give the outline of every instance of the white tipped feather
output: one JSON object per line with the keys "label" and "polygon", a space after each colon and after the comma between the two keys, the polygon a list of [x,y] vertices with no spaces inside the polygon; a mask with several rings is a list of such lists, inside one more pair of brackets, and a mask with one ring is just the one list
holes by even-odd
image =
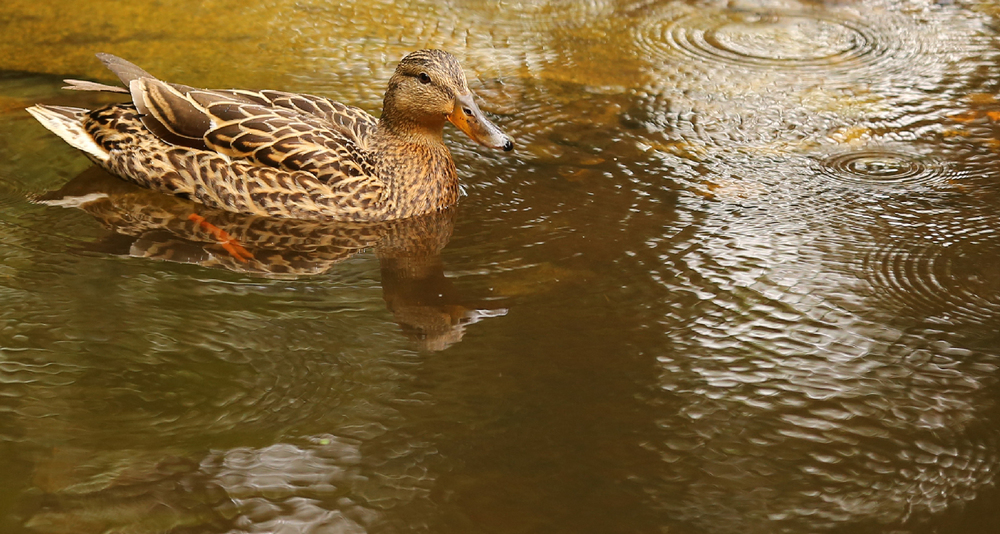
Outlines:
{"label": "white tipped feather", "polygon": [[36,200],[37,203],[52,206],[71,208],[78,208],[95,201],[110,198],[108,194],[104,193],[90,193],[90,194],[79,196],[69,196],[57,199],[44,199]]}
{"label": "white tipped feather", "polygon": [[111,86],[94,82],[71,79],[65,79],[64,82],[68,83],[68,86],[63,87],[63,89],[71,90],[90,91],[107,92],[128,93],[128,90],[122,87],[116,86]]}
{"label": "white tipped feather", "polygon": [[26,109],[30,114],[38,120],[41,124],[71,145],[101,162],[109,160],[109,153],[97,144],[84,129],[82,125],[82,116],[89,110],[77,108],[40,105],[36,105]]}

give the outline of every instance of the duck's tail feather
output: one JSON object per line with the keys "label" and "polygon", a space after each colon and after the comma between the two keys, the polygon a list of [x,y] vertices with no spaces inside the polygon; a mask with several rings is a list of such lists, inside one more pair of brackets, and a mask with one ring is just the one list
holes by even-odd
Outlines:
{"label": "duck's tail feather", "polygon": [[75,90],[128,93],[132,81],[139,79],[156,79],[155,77],[133,63],[111,54],[103,53],[95,54],[104,64],[110,70],[121,80],[125,87],[112,86],[95,82],[71,79],[64,80],[68,85],[63,89]]}
{"label": "duck's tail feather", "polygon": [[26,109],[29,113],[48,129],[60,137],[69,144],[101,162],[108,160],[110,155],[107,150],[97,144],[83,127],[83,119],[89,110],[69,107],[42,105],[36,105]]}
{"label": "duck's tail feather", "polygon": [[105,66],[110,70],[123,82],[126,87],[130,86],[131,81],[138,79],[157,79],[141,68],[132,63],[114,55],[105,53],[99,53],[95,55],[105,64]]}
{"label": "duck's tail feather", "polygon": [[94,91],[108,92],[127,93],[130,91],[124,87],[112,86],[95,82],[71,79],[66,79],[62,81],[70,84],[62,88],[69,90]]}

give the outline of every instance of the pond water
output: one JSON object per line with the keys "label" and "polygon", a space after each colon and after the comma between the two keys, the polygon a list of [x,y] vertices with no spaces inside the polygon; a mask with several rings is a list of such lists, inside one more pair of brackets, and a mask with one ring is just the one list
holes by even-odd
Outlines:
{"label": "pond water", "polygon": [[[1000,3],[967,1],[456,1],[187,0],[163,2],[4,0],[0,13],[0,333],[0,531],[10,533],[434,532],[557,533],[988,532],[1000,525],[1000,409]],[[195,86],[269,88],[323,95],[379,113],[384,83],[403,54],[424,47],[446,48],[460,59],[483,109],[519,143],[512,154],[481,149],[452,129],[446,132],[466,193],[454,210],[411,221],[365,227],[239,217],[135,188],[101,172],[22,111],[34,102],[94,108],[116,97],[59,90],[65,77],[112,81],[93,53],[119,54],[164,79]],[[196,212],[231,235],[237,245],[221,246],[188,214]]]}

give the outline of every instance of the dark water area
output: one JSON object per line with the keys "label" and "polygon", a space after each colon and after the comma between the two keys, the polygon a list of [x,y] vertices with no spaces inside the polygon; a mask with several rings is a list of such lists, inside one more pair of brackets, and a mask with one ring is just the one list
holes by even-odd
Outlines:
{"label": "dark water area", "polygon": [[[178,2],[159,6],[103,1],[64,5],[13,0],[0,7],[0,168],[0,533],[624,532],[635,533],[959,533],[1000,531],[1000,410],[1000,4],[992,2],[344,2]],[[445,133],[465,189],[459,205],[440,214],[379,225],[323,224],[234,215],[133,187],[97,169],[22,111],[34,103],[94,108],[116,97],[59,90],[67,76],[111,83],[93,53],[114,52],[167,80],[194,86],[268,88],[322,95],[378,113],[386,80],[403,54],[426,46],[448,49],[461,61],[482,108],[518,143],[512,154],[478,148],[454,129]]]}

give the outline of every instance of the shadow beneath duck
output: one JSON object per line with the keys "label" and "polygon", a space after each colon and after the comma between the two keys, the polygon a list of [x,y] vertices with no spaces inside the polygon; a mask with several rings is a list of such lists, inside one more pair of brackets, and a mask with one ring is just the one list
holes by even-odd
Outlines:
{"label": "shadow beneath duck", "polygon": [[408,219],[373,223],[326,222],[268,218],[213,209],[182,198],[165,195],[128,183],[94,166],[60,188],[35,197],[35,203],[83,209],[115,233],[88,248],[99,252],[192,264],[270,278],[290,278],[323,274],[340,262],[372,247],[379,258],[384,300],[405,335],[427,350],[442,350],[462,339],[466,326],[485,318],[506,315],[506,309],[487,304],[467,302],[445,275],[441,252],[451,238],[456,210],[452,209]]}

